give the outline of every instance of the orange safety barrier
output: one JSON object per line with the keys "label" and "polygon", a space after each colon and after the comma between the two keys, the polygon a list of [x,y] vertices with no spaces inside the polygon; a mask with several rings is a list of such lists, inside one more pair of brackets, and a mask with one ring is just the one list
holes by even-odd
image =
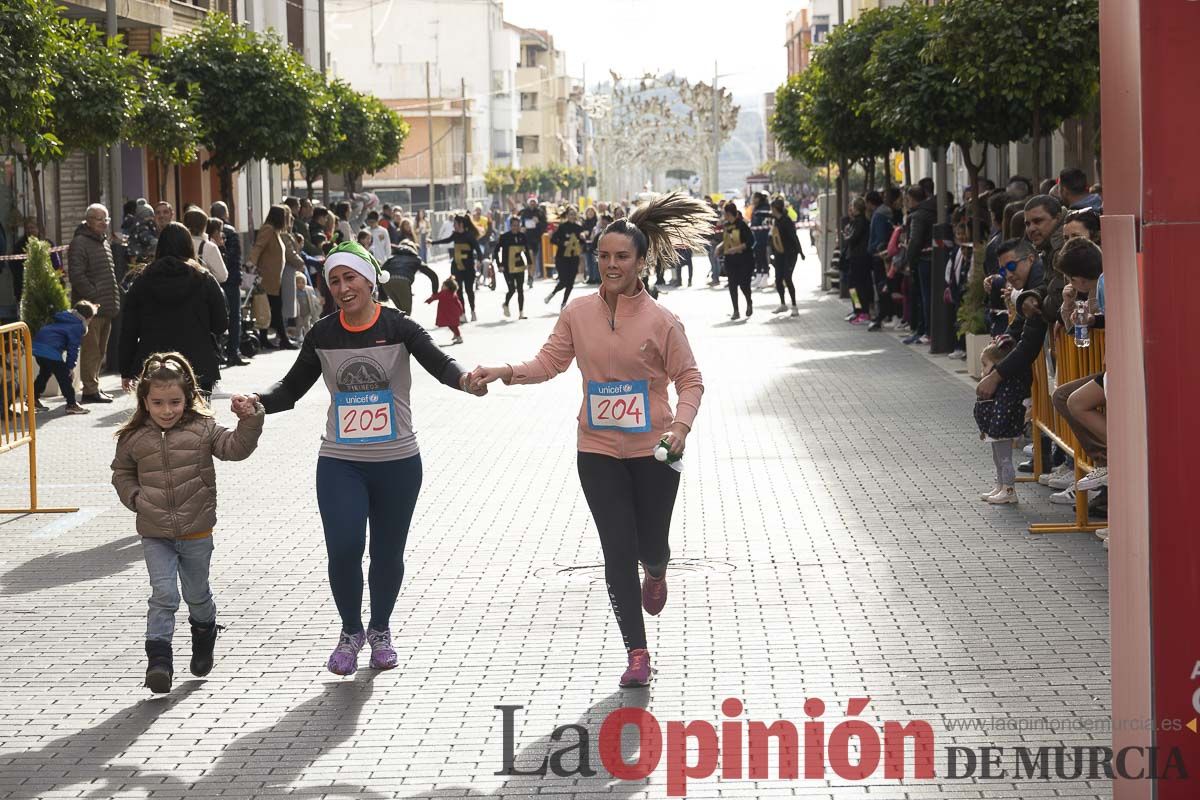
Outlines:
{"label": "orange safety barrier", "polygon": [[[1045,455],[1042,451],[1042,437],[1036,434],[1040,431],[1065,450],[1073,454],[1076,480],[1087,474],[1093,467],[1067,422],[1053,407],[1049,384],[1046,353],[1043,349],[1033,367],[1032,412],[1034,428],[1034,476],[1042,472]],[[1105,338],[1104,329],[1092,329],[1091,334],[1091,346],[1084,348],[1077,347],[1072,336],[1061,330],[1057,333],[1055,342],[1057,386],[1104,371]],[[1091,523],[1088,518],[1088,492],[1077,491],[1075,501],[1075,520],[1071,523],[1034,524],[1029,527],[1030,533],[1067,533],[1090,532],[1105,527],[1106,523]]]}
{"label": "orange safety barrier", "polygon": [[33,387],[34,382],[32,350],[30,332],[23,322],[0,326],[0,454],[23,446],[27,447],[29,456],[29,478],[30,496],[28,508],[0,508],[0,514],[63,513],[76,512],[78,508],[38,508],[37,496],[36,417],[34,406]]}

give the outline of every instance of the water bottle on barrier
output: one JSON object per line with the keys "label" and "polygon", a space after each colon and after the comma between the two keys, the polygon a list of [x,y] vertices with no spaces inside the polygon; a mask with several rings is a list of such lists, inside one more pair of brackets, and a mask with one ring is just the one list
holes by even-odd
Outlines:
{"label": "water bottle on barrier", "polygon": [[1088,326],[1088,302],[1085,300],[1077,300],[1073,317],[1074,327],[1074,339],[1076,347],[1085,348],[1090,346],[1090,330]]}
{"label": "water bottle on barrier", "polygon": [[654,450],[654,455],[655,459],[666,464],[679,473],[683,472],[682,455],[672,455],[669,451],[669,444],[664,436]]}

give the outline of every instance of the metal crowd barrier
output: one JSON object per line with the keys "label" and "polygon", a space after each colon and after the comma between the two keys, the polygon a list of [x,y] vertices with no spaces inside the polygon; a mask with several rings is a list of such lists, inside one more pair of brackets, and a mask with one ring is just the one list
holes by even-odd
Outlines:
{"label": "metal crowd barrier", "polygon": [[[1046,354],[1043,349],[1033,367],[1032,407],[1034,460],[1034,475],[1041,475],[1046,454],[1042,452],[1043,439],[1038,433],[1043,433],[1062,449],[1073,454],[1076,480],[1087,474],[1093,467],[1067,422],[1052,406]],[[1103,329],[1092,329],[1090,347],[1080,348],[1075,345],[1073,337],[1061,329],[1056,335],[1056,387],[1104,371],[1105,334]],[[1088,518],[1088,491],[1077,491],[1075,499],[1075,517],[1072,523],[1033,524],[1029,528],[1030,533],[1068,533],[1091,532],[1106,526],[1104,522],[1091,522]]]}
{"label": "metal crowd barrier", "polygon": [[0,514],[63,513],[76,512],[78,508],[42,508],[38,506],[37,490],[36,423],[33,389],[33,359],[30,332],[24,323],[19,322],[0,326],[0,454],[23,446],[27,448],[29,460],[29,506],[22,508],[0,508]]}

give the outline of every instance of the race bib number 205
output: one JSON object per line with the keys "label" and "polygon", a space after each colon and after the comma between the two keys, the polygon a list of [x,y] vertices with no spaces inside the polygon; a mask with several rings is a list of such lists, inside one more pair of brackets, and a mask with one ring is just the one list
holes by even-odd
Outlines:
{"label": "race bib number 205", "polygon": [[614,429],[632,433],[648,432],[651,428],[648,413],[649,400],[648,393],[648,381],[644,380],[605,382],[588,381],[588,425],[592,430]]}
{"label": "race bib number 205", "polygon": [[391,441],[397,438],[394,417],[393,397],[391,389],[358,392],[338,392],[335,396],[336,422],[336,442],[344,444],[366,444]]}

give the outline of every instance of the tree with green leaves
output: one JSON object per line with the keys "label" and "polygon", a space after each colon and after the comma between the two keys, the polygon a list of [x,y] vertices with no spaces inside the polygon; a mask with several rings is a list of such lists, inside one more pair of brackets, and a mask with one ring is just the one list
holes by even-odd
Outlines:
{"label": "tree with green leaves", "polygon": [[199,145],[199,123],[192,111],[189,97],[179,97],[162,81],[159,69],[149,64],[144,64],[140,78],[140,107],[129,120],[126,135],[131,144],[144,147],[153,153],[159,163],[158,185],[160,198],[166,196],[170,165],[191,163],[197,159]]}
{"label": "tree with green leaves", "polygon": [[49,242],[31,237],[28,241],[27,256],[24,264],[23,287],[20,310],[21,319],[33,333],[52,320],[55,313],[69,309],[68,298],[60,277],[51,263]]}
{"label": "tree with green leaves", "polygon": [[253,159],[279,164],[301,161],[312,147],[311,132],[314,126],[314,99],[319,91],[319,80],[297,52],[273,34],[257,34],[221,13],[209,13],[197,29],[166,41],[160,51],[160,67],[167,82],[174,86],[177,97],[190,96],[200,127],[200,139],[210,154],[203,166],[218,168],[222,200],[232,203],[232,174]]}
{"label": "tree with green leaves", "polygon": [[[5,77],[0,82],[0,107],[5,110],[0,116],[0,140],[10,152],[17,150],[17,143],[23,146],[25,155],[35,163],[45,163],[61,154],[61,143],[52,130],[54,90],[60,78],[52,65],[54,32],[58,19],[56,5],[48,0],[9,0],[0,5],[0,73]],[[40,189],[35,180],[34,192],[39,223],[44,220]]]}
{"label": "tree with green leaves", "polygon": [[968,146],[972,142],[999,145],[1028,137],[1034,138],[1034,184],[1041,180],[1040,137],[1053,133],[1067,118],[1091,109],[1097,95],[1099,79],[1099,0],[1037,0],[1031,3],[1013,3],[1006,0],[949,0],[937,6],[935,36],[926,47],[927,60],[943,62],[954,75],[957,84],[975,102],[962,110],[964,129],[953,140],[959,144],[970,172],[972,165]]}
{"label": "tree with green leaves", "polygon": [[41,22],[49,24],[48,55],[46,61],[53,89],[48,114],[41,115],[39,124],[24,128],[16,137],[24,147],[17,157],[30,173],[38,222],[44,221],[44,203],[41,192],[40,175],[45,165],[60,161],[74,151],[89,151],[109,146],[118,140],[129,116],[136,109],[138,100],[136,74],[141,64],[141,56],[127,51],[119,36],[109,40],[95,25],[85,21],[56,18]]}
{"label": "tree with green leaves", "polygon": [[334,80],[327,86],[330,131],[336,132],[336,143],[331,147],[324,141],[317,163],[332,171],[342,173],[345,177],[347,193],[354,190],[363,174],[376,172],[395,162],[409,133],[409,127],[402,117],[373,96],[357,92],[344,82]]}

